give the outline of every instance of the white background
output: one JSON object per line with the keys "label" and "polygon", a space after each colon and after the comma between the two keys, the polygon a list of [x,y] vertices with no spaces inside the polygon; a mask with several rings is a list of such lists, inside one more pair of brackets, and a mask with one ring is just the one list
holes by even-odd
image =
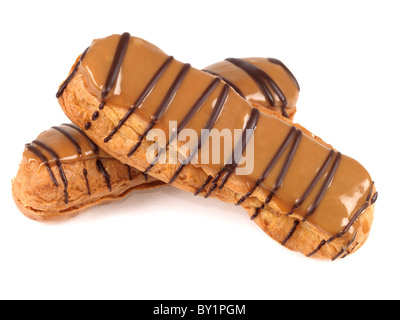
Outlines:
{"label": "white background", "polygon": [[[2,17],[0,21],[1,57],[0,89],[1,97],[1,129],[0,292],[1,299],[348,299],[400,299],[399,206],[399,138],[398,119],[400,115],[399,90],[400,63],[398,1],[171,1],[37,1],[8,1],[1,4]],[[366,167],[375,181],[379,196],[376,206],[374,224],[368,241],[358,252],[344,259],[333,262],[316,261],[291,252],[274,242],[256,226],[240,208],[210,199],[203,199],[169,187],[157,190],[137,192],[120,202],[93,208],[80,216],[63,223],[43,224],[26,219],[16,208],[11,197],[11,180],[16,174],[25,143],[32,141],[41,131],[68,120],[57,103],[55,93],[78,55],[96,38],[126,31],[152,42],[176,58],[200,68],[228,57],[266,56],[281,59],[298,79],[301,89],[295,120],[345,154],[354,157]]]}

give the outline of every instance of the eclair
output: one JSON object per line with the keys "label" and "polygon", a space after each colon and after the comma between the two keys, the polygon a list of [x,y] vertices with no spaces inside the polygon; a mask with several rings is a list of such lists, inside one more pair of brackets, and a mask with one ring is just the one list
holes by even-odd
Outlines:
{"label": "eclair", "polygon": [[[192,193],[242,206],[253,221],[275,240],[288,248],[310,257],[333,260],[344,257],[358,250],[367,239],[373,220],[374,206],[377,196],[375,185],[366,169],[355,160],[341,153],[328,144],[288,118],[266,109],[263,113],[246,100],[223,79],[176,60],[145,40],[125,34],[95,40],[75,64],[69,76],[60,88],[59,102],[66,115],[101,148],[118,160],[173,186]],[[259,81],[272,92],[270,83],[265,82],[262,74],[247,61],[235,58],[225,60]],[[215,132],[230,138],[219,144],[215,142]],[[286,108],[283,97],[278,96],[282,110]],[[171,123],[176,123],[176,128],[170,131]],[[165,137],[163,145],[161,132]],[[192,141],[193,133],[197,138]]]}
{"label": "eclair", "polygon": [[43,132],[34,140],[26,145],[18,172],[12,183],[12,192],[15,203],[21,212],[31,219],[39,221],[59,220],[73,217],[94,205],[113,201],[121,198],[134,190],[155,187],[164,183],[116,160],[103,151],[79,128],[72,124],[61,124]]}
{"label": "eclair", "polygon": [[[116,160],[100,149],[83,131],[73,124],[64,124],[42,132],[34,141],[26,145],[18,173],[13,182],[13,191],[14,199],[19,209],[28,217],[38,221],[60,220],[72,217],[95,205],[120,199],[132,191],[160,186],[164,183]],[[280,101],[270,100],[263,94],[262,87],[257,80],[233,65],[228,65],[223,61],[203,69],[223,79],[237,92],[251,103],[258,106],[262,112],[265,108],[281,113],[283,109]],[[250,58],[251,63],[258,68],[277,84],[276,91],[285,97],[287,114],[292,118],[296,110],[296,105],[299,89],[297,81],[287,67],[277,59],[267,58]]]}

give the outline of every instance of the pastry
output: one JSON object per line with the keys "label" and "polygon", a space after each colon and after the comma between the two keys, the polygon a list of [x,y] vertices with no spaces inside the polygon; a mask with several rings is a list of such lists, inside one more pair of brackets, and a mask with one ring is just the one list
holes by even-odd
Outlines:
{"label": "pastry", "polygon": [[[253,220],[270,236],[288,248],[302,253],[307,256],[334,260],[354,252],[366,241],[372,224],[374,207],[377,196],[374,184],[368,172],[355,160],[342,154],[298,124],[267,109],[262,113],[243,98],[225,82],[219,78],[180,62],[146,41],[125,33],[95,40],[73,67],[73,71],[61,88],[58,100],[66,115],[106,152],[118,160],[180,189],[242,206]],[[155,128],[165,133],[168,143],[149,161],[148,152],[155,144],[149,137]],[[215,148],[209,137],[212,128],[214,132],[243,133],[239,138]],[[186,128],[196,133],[199,138],[189,154],[185,140],[174,142]],[[242,59],[229,58],[227,61],[252,74],[254,70]],[[252,171],[242,174],[248,163],[241,163],[242,158],[253,164]],[[178,123],[177,130],[169,132],[171,122]],[[208,155],[202,151],[208,147],[211,151]],[[157,160],[166,158],[165,163]],[[171,157],[177,150],[177,157]]]}
{"label": "pastry", "polygon": [[[76,215],[96,204],[107,202],[121,198],[135,190],[160,186],[164,183],[123,164],[98,148],[96,144],[88,138],[84,132],[73,124],[64,124],[45,131],[35,140],[26,146],[20,168],[13,182],[13,195],[18,208],[27,216],[35,220],[44,221],[65,219]],[[206,68],[205,71],[218,76],[225,81],[241,95],[252,103],[257,105],[262,112],[264,107],[281,113],[283,109],[278,95],[273,96],[274,100],[269,100],[263,93],[263,88],[258,81],[234,65],[228,65],[223,61]],[[296,105],[299,89],[297,81],[287,67],[277,59],[251,58],[251,63],[258,67],[266,76],[268,81],[273,81],[278,94],[285,97],[285,110],[292,118],[296,110]]]}
{"label": "pastry", "polygon": [[203,71],[219,77],[228,84],[243,98],[247,100],[252,104],[263,106],[283,116],[293,120],[294,115],[296,111],[296,105],[300,88],[296,79],[290,70],[280,60],[273,58],[265,58],[256,57],[252,58],[230,59],[225,60],[206,67]]}
{"label": "pastry", "polygon": [[83,131],[73,124],[63,124],[42,132],[35,140],[26,145],[18,172],[12,184],[12,191],[15,202],[20,211],[33,220],[41,221],[58,220],[72,217],[94,205],[120,199],[133,190],[149,188],[164,184],[162,182],[116,160],[100,149],[86,135]]}

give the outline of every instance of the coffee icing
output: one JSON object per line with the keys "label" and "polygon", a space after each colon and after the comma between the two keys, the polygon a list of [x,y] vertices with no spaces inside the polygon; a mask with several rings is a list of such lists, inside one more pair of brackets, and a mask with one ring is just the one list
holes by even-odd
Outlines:
{"label": "coffee icing", "polygon": [[245,59],[230,58],[206,67],[203,71],[218,76],[227,83],[240,95],[251,103],[261,105],[286,117],[292,117],[295,112],[296,104],[299,94],[300,88],[296,79],[288,68],[278,59],[254,57]]}
{"label": "coffee icing", "polygon": [[[111,183],[110,178],[102,162],[105,159],[112,159],[108,154],[103,151],[91,140],[90,140],[82,130],[73,124],[63,124],[59,126],[55,126],[50,129],[43,132],[34,140],[31,143],[27,144],[23,154],[23,162],[27,164],[38,161],[40,162],[39,169],[44,164],[55,187],[59,187],[59,183],[53,170],[57,170],[64,188],[65,203],[68,203],[68,180],[64,171],[63,165],[85,160],[97,159],[96,163],[99,170],[102,174],[108,187],[111,192]],[[90,196],[91,192],[88,176],[88,171],[84,168],[82,173],[87,184],[87,191]]]}
{"label": "coffee icing", "polygon": [[[168,134],[168,121],[173,120],[183,124],[199,133],[202,128],[226,129],[230,130],[246,128],[249,119],[255,120],[251,123],[254,140],[254,170],[250,175],[236,177],[248,186],[248,190],[244,190],[240,204],[253,194],[256,187],[263,189],[268,195],[261,206],[254,211],[253,218],[257,218],[260,212],[273,198],[283,211],[279,213],[290,215],[294,221],[293,227],[283,242],[287,242],[300,222],[306,222],[331,235],[331,239],[344,236],[350,246],[360,226],[357,218],[376,200],[376,194],[372,195],[373,183],[367,171],[356,161],[317,142],[292,125],[271,115],[261,113],[256,116],[251,105],[222,79],[215,85],[210,93],[204,99],[205,92],[215,80],[215,76],[195,69],[172,58],[153,45],[141,39],[126,35],[115,35],[95,41],[78,64],[77,70],[87,78],[87,89],[101,101],[100,110],[108,105],[116,105],[127,110],[125,115],[117,126],[103,140],[107,143],[134,112],[149,123],[148,127],[140,136],[138,143],[132,146],[126,157],[133,157],[150,128],[159,128]],[[220,150],[222,160],[216,164],[208,164],[197,154],[203,169],[211,174],[195,193],[204,192],[207,197],[216,187],[226,184],[231,174]],[[245,71],[258,82],[266,81],[267,77],[249,65],[248,61],[230,58],[226,61]],[[263,83],[263,92],[267,101],[281,101],[282,113],[289,107],[288,99],[277,92],[277,86],[270,83],[275,92],[275,99],[270,87],[268,93]],[[204,100],[195,113],[189,112],[202,97]],[[198,149],[209,143],[200,138]],[[297,82],[289,75],[292,84],[298,88]],[[235,143],[231,144],[231,155],[234,151]],[[274,61],[275,65],[282,68],[281,64]],[[176,179],[179,172],[170,177]],[[330,240],[317,247],[316,251]],[[109,76],[119,74],[116,78]],[[226,175],[219,181],[222,174]]]}

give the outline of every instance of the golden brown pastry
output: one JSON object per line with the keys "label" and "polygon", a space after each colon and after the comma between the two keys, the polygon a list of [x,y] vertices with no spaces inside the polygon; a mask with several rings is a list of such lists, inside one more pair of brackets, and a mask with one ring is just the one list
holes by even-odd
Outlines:
{"label": "golden brown pastry", "polygon": [[[13,185],[13,193],[15,201],[22,212],[30,218],[41,221],[58,220],[74,216],[94,205],[121,198],[134,190],[160,186],[165,183],[141,173],[137,170],[121,163],[98,148],[96,144],[90,140],[82,130],[71,124],[65,124],[58,127],[54,127],[44,132],[35,140],[26,146],[21,164]],[[260,107],[261,111],[265,108],[274,109],[279,113],[283,110],[279,100],[279,96],[275,95],[272,101],[264,97],[262,85],[239,68],[233,65],[228,66],[222,61],[206,68],[208,72],[220,77],[230,84],[241,95]],[[279,60],[262,58],[251,58],[251,62],[258,67],[264,73],[277,84],[276,91],[282,96],[288,97],[286,102],[288,113],[292,118],[296,110],[296,103],[299,90],[297,81],[289,70]]]}
{"label": "golden brown pastry", "polygon": [[149,188],[164,184],[162,182],[116,160],[97,147],[86,135],[83,131],[73,124],[63,124],[42,132],[33,142],[26,145],[18,172],[12,184],[12,189],[14,200],[21,212],[31,219],[40,221],[57,220],[72,217],[94,205],[120,199],[133,190]]}
{"label": "golden brown pastry", "polygon": [[[367,239],[373,219],[374,206],[377,196],[373,182],[367,171],[356,161],[340,153],[304,128],[284,117],[267,110],[262,114],[219,78],[177,61],[146,41],[125,33],[94,41],[78,61],[69,77],[60,89],[59,102],[67,116],[82,129],[102,148],[119,160],[181,189],[197,194],[214,197],[223,201],[241,205],[261,228],[274,239],[288,248],[316,258],[335,259],[356,251]],[[154,144],[148,136],[152,129],[160,129],[167,137],[166,141],[171,142],[186,128],[196,132],[199,139],[189,156],[184,140],[176,144],[170,143],[156,155],[155,160],[163,154],[167,154],[166,163],[148,161],[146,153]],[[236,129],[242,132],[241,136],[204,156],[202,151],[212,143],[207,140],[209,131],[201,129],[214,129],[218,132],[230,132],[233,138]],[[241,59],[226,59],[254,77],[259,77],[259,71]],[[248,164],[239,164],[242,157],[254,162],[251,172],[239,175],[238,170],[245,168]],[[177,121],[178,128],[169,134],[169,121]],[[182,158],[178,164],[173,163],[174,147]],[[220,162],[211,162],[219,156]],[[254,144],[254,150],[246,147]]]}

